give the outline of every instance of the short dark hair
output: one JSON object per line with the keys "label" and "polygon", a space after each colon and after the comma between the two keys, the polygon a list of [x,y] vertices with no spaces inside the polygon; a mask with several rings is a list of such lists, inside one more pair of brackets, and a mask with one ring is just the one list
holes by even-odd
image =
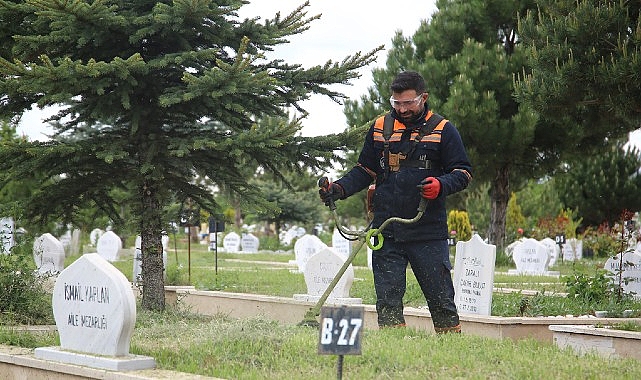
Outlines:
{"label": "short dark hair", "polygon": [[425,81],[423,77],[417,72],[413,71],[405,71],[398,73],[390,86],[391,91],[395,93],[399,93],[411,89],[415,90],[417,94],[421,94],[425,92]]}

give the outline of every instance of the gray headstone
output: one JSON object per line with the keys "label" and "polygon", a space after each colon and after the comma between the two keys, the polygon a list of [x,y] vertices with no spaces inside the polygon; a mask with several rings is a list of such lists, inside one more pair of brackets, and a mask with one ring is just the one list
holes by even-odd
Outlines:
{"label": "gray headstone", "polygon": [[492,295],[494,283],[494,274],[496,255],[496,246],[485,243],[478,234],[474,234],[468,242],[458,241],[456,245],[456,253],[453,279],[455,290],[455,301],[459,313],[463,313],[485,315],[491,315]]}
{"label": "gray headstone", "polygon": [[63,245],[56,237],[49,233],[45,233],[35,240],[33,246],[33,250],[34,260],[39,273],[44,274],[56,274],[60,272],[64,269],[65,251]]}

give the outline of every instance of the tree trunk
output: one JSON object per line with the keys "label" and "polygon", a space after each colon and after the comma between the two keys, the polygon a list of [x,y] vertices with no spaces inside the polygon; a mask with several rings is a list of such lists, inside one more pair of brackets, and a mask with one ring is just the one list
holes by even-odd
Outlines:
{"label": "tree trunk", "polygon": [[489,243],[497,246],[497,250],[501,250],[505,245],[505,227],[507,206],[509,199],[509,166],[505,165],[497,170],[496,175],[492,183],[490,192],[491,202],[491,215],[488,236]]}
{"label": "tree trunk", "polygon": [[159,198],[156,187],[153,183],[145,182],[141,190],[142,210],[140,223],[141,231],[141,247],[142,255],[141,274],[143,287],[141,304],[143,309],[160,311],[165,309],[164,272],[161,235],[162,227],[162,218]]}

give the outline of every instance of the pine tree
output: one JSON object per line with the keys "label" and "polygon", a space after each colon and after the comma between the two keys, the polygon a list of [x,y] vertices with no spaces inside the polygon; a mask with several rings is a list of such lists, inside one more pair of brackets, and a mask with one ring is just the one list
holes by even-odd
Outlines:
{"label": "pine tree", "polygon": [[568,207],[575,208],[577,214],[586,225],[597,226],[605,222],[611,226],[620,219],[623,210],[641,210],[641,204],[641,157],[638,150],[633,148],[624,148],[621,141],[597,155],[593,155],[577,161],[567,166],[565,172],[558,175],[555,186],[562,202]]}
{"label": "pine tree", "polygon": [[[211,184],[240,195],[240,199],[260,211],[269,207],[259,190],[249,184],[243,166],[260,167],[282,178],[284,171],[321,167],[337,157],[332,153],[352,140],[351,132],[323,137],[302,138],[300,120],[287,120],[286,107],[302,109],[298,103],[315,93],[341,101],[344,95],[329,88],[333,84],[345,84],[358,76],[358,69],[372,62],[380,47],[365,54],[359,52],[339,62],[328,62],[306,69],[297,64],[264,58],[264,53],[293,35],[304,32],[320,15],[310,17],[305,10],[307,2],[283,18],[279,13],[271,19],[238,19],[235,12],[245,3],[241,0],[105,1],[77,0],[34,0],[24,1],[0,1],[0,93],[2,97],[0,116],[15,119],[34,104],[40,107],[59,105],[63,109],[52,118],[57,134],[48,142],[13,142],[0,148],[1,185],[26,173],[40,172],[47,179],[24,205],[26,218],[39,223],[51,218],[72,219],[75,210],[94,202],[117,219],[117,204],[110,194],[110,189],[126,189],[131,196],[124,201],[133,205],[142,240],[143,309],[164,309],[161,233],[168,218],[164,210],[170,203],[191,198],[207,211],[220,212],[210,185],[193,181],[196,177],[208,179]],[[280,117],[280,122],[261,125],[261,118]]]}
{"label": "pine tree", "polygon": [[605,146],[617,138],[627,138],[628,132],[641,127],[641,1],[563,0],[540,0],[541,9],[529,11],[520,24],[520,36],[530,56],[531,73],[521,77],[517,90],[518,97],[537,111],[549,128],[541,130],[537,139],[545,140],[548,150],[540,152],[544,156],[557,156],[557,148],[567,152],[566,144],[570,146],[583,157],[591,150]]}

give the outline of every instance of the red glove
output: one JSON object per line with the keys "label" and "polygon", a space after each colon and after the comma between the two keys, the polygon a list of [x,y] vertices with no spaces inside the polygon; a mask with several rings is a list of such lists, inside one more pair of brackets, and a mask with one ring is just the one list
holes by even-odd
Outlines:
{"label": "red glove", "polygon": [[440,182],[437,178],[433,177],[426,177],[421,183],[422,187],[421,192],[422,197],[428,199],[432,200],[437,198],[441,190],[441,186]]}

